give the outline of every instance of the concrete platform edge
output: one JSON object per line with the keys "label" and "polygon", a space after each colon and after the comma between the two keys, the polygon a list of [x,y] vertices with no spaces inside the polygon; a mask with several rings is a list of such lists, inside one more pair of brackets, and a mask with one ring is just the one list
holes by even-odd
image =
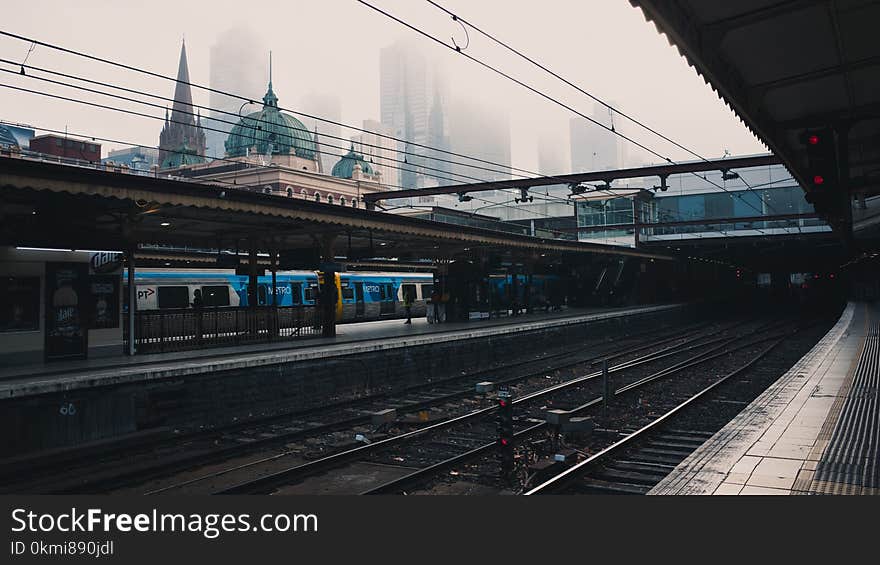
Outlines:
{"label": "concrete platform edge", "polygon": [[579,324],[608,319],[661,312],[681,308],[682,304],[632,308],[604,313],[536,321],[523,324],[512,324],[464,331],[434,332],[403,339],[390,340],[386,338],[364,340],[359,342],[298,348],[269,353],[263,352],[216,359],[194,359],[187,361],[158,362],[149,366],[119,367],[62,374],[45,379],[29,380],[25,377],[0,384],[0,399],[18,398],[71,391],[86,388],[117,385],[140,381],[164,379],[221,371],[350,355],[444,342],[507,335],[524,332],[537,331],[545,328]]}
{"label": "concrete platform edge", "polygon": [[[853,331],[856,303],[849,302],[837,322],[816,345],[782,376],[726,425],[683,461],[647,494],[652,495],[767,494],[772,492],[757,492],[757,486],[747,492],[745,484],[761,458],[746,455],[757,446],[770,427],[784,425],[776,422],[784,416],[790,419],[795,416],[800,406],[792,406],[797,402],[803,402],[814,394],[818,382],[837,359],[842,341]],[[766,487],[767,491],[774,490],[773,494],[788,494],[788,489]],[[746,469],[747,458],[757,459],[750,469]],[[791,462],[800,462],[796,457]],[[733,476],[742,474],[746,477]]]}

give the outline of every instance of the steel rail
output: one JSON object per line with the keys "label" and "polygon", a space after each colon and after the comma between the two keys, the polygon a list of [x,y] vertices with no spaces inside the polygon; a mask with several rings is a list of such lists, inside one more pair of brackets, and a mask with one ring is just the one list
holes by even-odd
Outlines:
{"label": "steel rail", "polygon": [[558,492],[582,476],[591,467],[597,463],[631,445],[689,406],[696,402],[725,382],[747,370],[779,345],[794,332],[780,337],[769,346],[757,354],[744,365],[711,384],[653,421],[581,462],[528,491],[524,495],[549,494]]}
{"label": "steel rail", "polygon": [[[497,410],[497,406],[490,406],[442,421],[435,424],[393,436],[368,444],[340,452],[267,475],[231,486],[216,492],[215,494],[252,494],[269,492],[278,485],[294,483],[298,480],[357,458],[364,454],[380,450],[391,445],[397,444],[491,414]],[[600,377],[603,372],[597,371],[534,392],[520,397],[513,401],[514,405],[521,404]],[[691,350],[700,346],[690,346],[684,350],[668,352],[659,355],[649,354],[609,368],[609,373],[617,372]],[[749,335],[763,329],[759,326],[745,335]],[[738,336],[728,341],[729,343],[745,336]]]}
{"label": "steel rail", "polygon": [[[419,470],[360,493],[361,495],[388,494],[398,492],[408,485],[415,484],[438,472],[457,465],[462,462],[497,449],[497,442],[490,442],[464,453]],[[687,362],[677,364],[615,390],[613,395],[617,396],[641,387],[655,380],[669,376],[686,369],[745,348],[778,337],[773,336],[764,338],[726,350],[710,356],[699,355]],[[547,422],[543,422],[519,431],[514,434],[515,438],[523,437],[548,427]],[[602,402],[604,398],[600,396],[570,410],[571,415],[579,413]],[[785,334],[781,339],[785,338],[789,334]]]}

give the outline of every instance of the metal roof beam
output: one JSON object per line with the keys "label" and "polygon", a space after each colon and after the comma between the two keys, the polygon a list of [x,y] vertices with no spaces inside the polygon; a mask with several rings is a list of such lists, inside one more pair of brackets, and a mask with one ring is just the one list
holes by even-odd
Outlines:
{"label": "metal roof beam", "polygon": [[780,164],[782,160],[771,154],[750,157],[741,157],[729,159],[719,159],[677,164],[654,165],[643,167],[589,172],[543,177],[444,186],[427,188],[377,192],[364,195],[363,199],[367,202],[374,202],[382,200],[433,195],[463,193],[505,189],[513,189],[597,181],[609,182],[613,180],[659,176],[695,172],[716,171]]}

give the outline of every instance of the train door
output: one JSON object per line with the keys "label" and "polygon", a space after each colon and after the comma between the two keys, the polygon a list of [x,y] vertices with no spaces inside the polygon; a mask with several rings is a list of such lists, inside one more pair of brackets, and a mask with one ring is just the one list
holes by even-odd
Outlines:
{"label": "train door", "polygon": [[358,318],[363,318],[365,313],[364,296],[364,286],[363,282],[354,282],[355,299],[356,303],[355,316]]}
{"label": "train door", "polygon": [[396,298],[394,290],[394,285],[391,283],[379,283],[380,291],[380,315],[394,315],[396,312],[395,306],[396,302]]}

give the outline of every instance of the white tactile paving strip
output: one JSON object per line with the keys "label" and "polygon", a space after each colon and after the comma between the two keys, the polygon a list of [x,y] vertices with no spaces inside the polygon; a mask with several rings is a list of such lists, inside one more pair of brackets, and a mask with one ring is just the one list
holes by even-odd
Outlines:
{"label": "white tactile paving strip", "polygon": [[648,493],[654,495],[789,495],[794,490],[796,481],[812,475],[828,440],[821,433],[833,405],[859,356],[864,339],[866,308],[864,304],[849,303],[836,324],[806,355],[738,415],[677,466],[673,471]]}

